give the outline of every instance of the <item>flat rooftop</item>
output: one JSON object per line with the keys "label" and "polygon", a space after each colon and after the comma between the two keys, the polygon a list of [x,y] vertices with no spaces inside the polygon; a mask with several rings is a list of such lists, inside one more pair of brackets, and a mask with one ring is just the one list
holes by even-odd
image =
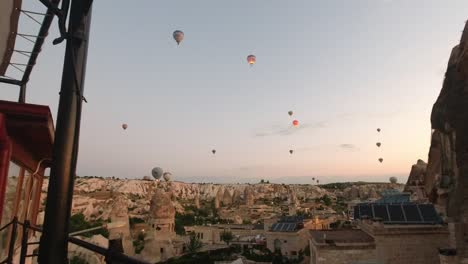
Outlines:
{"label": "flat rooftop", "polygon": [[310,233],[313,240],[318,243],[333,244],[359,243],[374,243],[374,238],[361,230],[355,229],[351,229],[349,230],[310,230]]}

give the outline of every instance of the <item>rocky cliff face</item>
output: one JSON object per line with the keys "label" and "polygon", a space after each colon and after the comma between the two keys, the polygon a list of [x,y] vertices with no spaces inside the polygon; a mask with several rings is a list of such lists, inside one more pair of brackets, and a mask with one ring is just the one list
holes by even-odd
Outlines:
{"label": "rocky cliff face", "polygon": [[454,47],[451,53],[442,89],[438,98],[433,107],[431,117],[431,122],[433,131],[426,174],[424,179],[425,185],[425,190],[432,202],[438,204],[447,214],[451,218],[455,219],[460,219],[464,217],[468,214],[468,134],[468,24],[467,22],[461,39],[460,44]]}
{"label": "rocky cliff face", "polygon": [[427,167],[427,163],[419,159],[416,164],[412,165],[411,169],[404,191],[411,193],[411,200],[421,202],[427,202],[428,198],[426,191],[425,184]]}
{"label": "rocky cliff face", "polygon": [[[223,205],[238,204],[244,204],[253,205],[257,199],[272,199],[276,197],[284,199],[288,197],[291,190],[295,193],[297,198],[301,200],[318,198],[326,194],[332,197],[335,195],[317,186],[307,185],[259,184],[214,184],[171,182],[159,182],[158,184],[167,192],[171,195],[171,201],[174,205],[177,211],[182,212],[184,209],[181,203],[185,201],[191,203],[195,206],[200,206],[200,201],[215,201],[215,204]],[[124,199],[128,209],[129,216],[134,217],[139,217],[146,216],[150,209],[150,201],[156,189],[156,182],[147,180],[128,180],[105,178],[78,178],[75,185],[72,214],[82,212],[87,219],[94,218],[102,218],[106,219],[111,216],[112,210],[112,206],[117,198]],[[43,194],[42,199],[45,199],[45,193],[47,192],[48,180],[46,179],[42,188]],[[38,216],[41,220],[42,215]]]}
{"label": "rocky cliff face", "polygon": [[381,197],[380,193],[385,190],[390,189],[396,189],[402,191],[404,186],[404,185],[400,184],[378,183],[374,183],[372,184],[354,185],[350,187],[345,188],[341,193],[337,191],[337,195],[342,196],[347,200],[360,200],[377,199]]}

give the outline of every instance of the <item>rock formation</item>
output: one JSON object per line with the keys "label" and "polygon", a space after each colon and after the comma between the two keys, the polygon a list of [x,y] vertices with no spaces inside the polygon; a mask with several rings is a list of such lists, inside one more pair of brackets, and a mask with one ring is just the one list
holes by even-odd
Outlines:
{"label": "rock formation", "polygon": [[449,224],[451,246],[459,252],[466,253],[466,245],[468,210],[468,22],[465,26],[459,45],[453,48],[449,59],[444,81],[441,91],[432,109],[431,120],[432,132],[428,163],[424,179],[425,191],[430,201],[436,204],[441,212],[447,215],[447,220]]}
{"label": "rock formation", "polygon": [[124,253],[128,255],[134,255],[134,249],[132,243],[132,238],[130,232],[130,227],[128,215],[128,205],[127,200],[124,196],[120,195],[115,198],[110,215],[111,222],[115,223],[119,222],[123,224],[123,226],[116,228],[109,229],[109,239],[122,239],[122,244],[124,249]]}
{"label": "rock formation", "polygon": [[463,193],[467,193],[468,187],[468,24],[466,24],[460,43],[452,49],[441,92],[433,107],[431,115],[431,123],[433,131],[431,141],[431,145],[425,181],[426,193],[428,193],[431,201],[445,207],[446,214],[456,222],[468,215],[467,200],[468,197]]}
{"label": "rock formation", "polygon": [[253,206],[254,204],[254,196],[253,191],[250,187],[246,187],[244,192],[244,196],[245,204],[248,206]]}
{"label": "rock formation", "polygon": [[195,197],[195,201],[194,203],[196,208],[199,209],[200,209],[200,196],[198,192]]}
{"label": "rock formation", "polygon": [[427,201],[427,196],[425,190],[425,181],[426,175],[427,165],[423,160],[418,160],[416,164],[412,165],[412,166],[407,182],[403,191],[411,193],[411,200],[421,202]]}
{"label": "rock formation", "polygon": [[224,193],[223,194],[223,189],[224,188],[220,187],[217,192],[214,200],[216,210],[220,208]]}
{"label": "rock formation", "polygon": [[241,199],[241,193],[239,189],[235,189],[232,197],[232,203],[235,204],[239,204]]}
{"label": "rock formation", "polygon": [[225,189],[223,196],[222,202],[224,206],[231,205],[232,203],[232,197],[228,189]]}

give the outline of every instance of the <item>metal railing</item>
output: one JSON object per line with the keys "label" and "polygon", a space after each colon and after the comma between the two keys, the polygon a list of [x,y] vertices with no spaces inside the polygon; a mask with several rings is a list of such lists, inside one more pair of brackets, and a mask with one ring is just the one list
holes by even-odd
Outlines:
{"label": "metal railing", "polygon": [[[22,226],[23,230],[21,237],[19,264],[25,264],[26,258],[37,257],[38,253],[27,254],[29,244],[30,245],[38,245],[40,242],[28,242],[30,231],[42,233],[42,230],[38,227],[33,225],[27,220],[21,223],[16,216],[11,222],[0,228],[0,232],[11,226],[10,237],[8,247],[8,254],[4,260],[0,262],[0,264],[13,264],[13,259],[16,251],[15,248],[18,231],[18,226]],[[118,264],[122,263],[135,264],[150,264],[147,262],[136,259],[126,255],[111,247],[107,248],[102,247],[74,237],[69,237],[68,242],[98,254],[105,257],[106,264]]]}

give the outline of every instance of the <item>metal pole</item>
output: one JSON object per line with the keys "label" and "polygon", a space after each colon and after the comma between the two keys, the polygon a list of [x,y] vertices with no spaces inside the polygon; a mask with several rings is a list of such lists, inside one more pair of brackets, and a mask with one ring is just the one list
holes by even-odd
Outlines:
{"label": "metal pole", "polygon": [[8,256],[6,263],[11,264],[13,263],[14,251],[15,243],[16,239],[18,222],[18,218],[16,216],[13,218],[12,225],[12,229],[11,234],[9,247]]}
{"label": "metal pole", "polygon": [[45,212],[44,226],[39,249],[39,256],[38,260],[40,264],[59,264],[68,263],[67,254],[69,221],[72,201],[74,180],[76,168],[78,149],[82,94],[84,86],[88,43],[91,15],[92,0],[73,0],[71,6],[66,47],[58,112],[52,163]]}
{"label": "metal pole", "polygon": [[72,236],[74,236],[79,235],[85,233],[97,230],[104,228],[105,228],[105,225],[101,225],[103,226],[99,226],[87,229],[81,230],[74,232],[69,233],[70,238]]}
{"label": "metal pole", "polygon": [[21,245],[20,260],[20,264],[25,264],[26,256],[27,255],[28,241],[29,228],[30,224],[29,220],[25,220],[24,224],[23,225],[23,231]]}
{"label": "metal pole", "polygon": [[22,83],[20,86],[20,90],[18,102],[21,103],[25,103],[26,101],[26,83]]}

